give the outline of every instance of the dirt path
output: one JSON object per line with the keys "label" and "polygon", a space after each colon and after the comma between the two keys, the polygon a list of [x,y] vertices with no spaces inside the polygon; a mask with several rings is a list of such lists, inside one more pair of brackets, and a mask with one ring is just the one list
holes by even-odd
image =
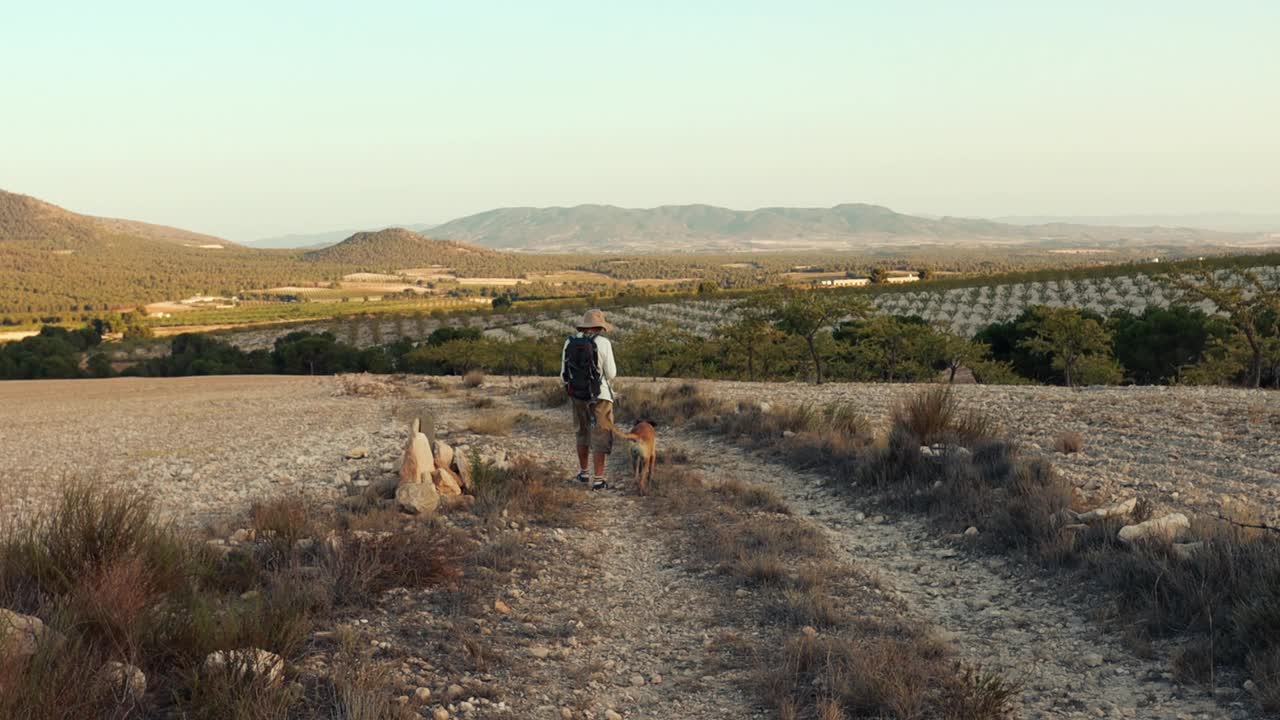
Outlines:
{"label": "dirt path", "polygon": [[[771,486],[782,494],[795,511],[821,525],[845,561],[876,575],[891,596],[905,604],[908,613],[936,624],[967,659],[1024,682],[1021,712],[1031,718],[1253,718],[1253,705],[1240,691],[1220,689],[1217,702],[1203,689],[1177,684],[1170,675],[1167,660],[1140,660],[1119,636],[1091,620],[1091,602],[1061,576],[1047,578],[998,557],[973,558],[958,552],[914,518],[883,518],[872,508],[825,490],[818,475],[790,471],[713,437],[684,433],[677,440],[669,430],[662,441],[665,451],[682,450],[705,476],[731,478]],[[680,573],[653,572],[662,555],[650,528],[636,527],[639,514],[629,506],[630,496],[600,495],[601,526],[610,529],[607,555],[622,562],[606,566],[616,585],[658,587],[666,578],[679,583]],[[532,410],[550,423],[561,423],[565,439],[570,431],[564,412]],[[639,715],[643,717],[749,717],[741,714],[676,714]],[[698,594],[695,586],[679,604],[688,607]],[[603,634],[626,633],[628,628],[610,627]],[[625,533],[629,541],[619,545],[615,533]],[[568,445],[550,434],[545,442]],[[674,642],[695,640],[686,633]]]}
{"label": "dirt path", "polygon": [[[508,609],[493,612],[493,646],[508,657],[502,662],[510,680],[502,696],[510,713],[494,717],[608,719],[611,711],[624,718],[735,720],[771,717],[748,696],[745,670],[725,664],[717,641],[720,606],[710,580],[689,571],[670,551],[635,496],[626,490],[608,490],[588,494],[586,528],[536,529],[552,542],[551,556],[530,580],[508,590],[501,599]],[[573,473],[573,433],[568,413],[535,409],[536,422],[524,422],[508,437],[477,436],[459,429],[473,412],[466,395],[429,398],[438,420],[447,425],[449,440],[483,448],[500,448],[510,457],[526,455],[564,467],[566,483]],[[504,398],[505,391],[495,389],[499,407],[525,408],[523,397]]]}

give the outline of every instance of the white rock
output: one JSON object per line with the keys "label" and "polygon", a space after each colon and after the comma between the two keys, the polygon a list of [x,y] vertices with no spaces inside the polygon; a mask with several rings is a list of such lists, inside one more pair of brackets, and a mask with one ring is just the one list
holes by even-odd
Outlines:
{"label": "white rock", "polygon": [[0,660],[14,658],[23,661],[36,653],[40,641],[47,631],[44,624],[38,617],[20,614],[0,607]]}
{"label": "white rock", "polygon": [[135,666],[114,661],[108,661],[99,672],[100,679],[111,689],[114,694],[121,695],[135,699],[140,698],[146,693],[147,681],[145,674]]}
{"label": "white rock", "polygon": [[457,496],[462,494],[461,482],[457,476],[450,470],[446,468],[437,468],[432,474],[432,480],[441,496]]}
{"label": "white rock", "polygon": [[248,674],[266,679],[270,685],[278,685],[283,681],[284,661],[280,656],[268,651],[256,648],[248,648],[224,652],[220,651],[212,653],[206,657],[203,665],[205,672],[214,672],[228,667],[237,674]]}
{"label": "white rock", "polygon": [[1133,525],[1127,525],[1119,531],[1118,538],[1123,542],[1130,543],[1153,539],[1174,540],[1190,527],[1190,522],[1186,515],[1179,513],[1173,513],[1168,515]]}
{"label": "white rock", "polygon": [[434,447],[435,454],[434,459],[435,466],[439,468],[449,468],[453,463],[455,455],[454,449],[449,445],[443,441],[437,440]]}
{"label": "white rock", "polygon": [[1189,543],[1176,543],[1172,545],[1172,550],[1175,556],[1182,560],[1189,560],[1194,558],[1194,556],[1202,550],[1205,544],[1202,542],[1193,542]]}
{"label": "white rock", "polygon": [[354,447],[348,450],[344,456],[348,459],[360,459],[365,458],[369,455],[369,451],[367,447],[360,446],[358,447]]}
{"label": "white rock", "polygon": [[440,501],[440,495],[435,485],[431,482],[402,483],[395,489],[395,500],[400,509],[411,514],[430,514],[438,508]]}
{"label": "white rock", "polygon": [[429,482],[431,472],[434,467],[434,461],[429,442],[425,434],[414,432],[411,436],[405,448],[399,473],[400,481],[404,483]]}

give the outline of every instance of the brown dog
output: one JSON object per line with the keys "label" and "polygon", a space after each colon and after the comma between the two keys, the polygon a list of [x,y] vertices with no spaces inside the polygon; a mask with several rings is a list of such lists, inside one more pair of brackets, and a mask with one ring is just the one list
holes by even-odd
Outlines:
{"label": "brown dog", "polygon": [[656,428],[652,421],[639,420],[629,432],[621,435],[631,441],[630,452],[632,463],[633,474],[639,494],[647,494],[656,459]]}

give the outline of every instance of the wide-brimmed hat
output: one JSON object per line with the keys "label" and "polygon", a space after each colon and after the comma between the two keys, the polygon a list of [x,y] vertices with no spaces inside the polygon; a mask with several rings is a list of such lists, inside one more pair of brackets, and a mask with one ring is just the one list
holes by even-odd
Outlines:
{"label": "wide-brimmed hat", "polygon": [[576,325],[576,329],[581,330],[598,327],[608,331],[612,330],[613,326],[606,321],[603,311],[599,309],[589,309],[584,315],[581,321]]}

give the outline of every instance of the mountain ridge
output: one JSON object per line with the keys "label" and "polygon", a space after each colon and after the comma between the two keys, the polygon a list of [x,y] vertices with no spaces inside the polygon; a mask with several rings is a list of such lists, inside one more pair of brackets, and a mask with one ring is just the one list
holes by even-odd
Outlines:
{"label": "mountain ridge", "polygon": [[705,204],[665,205],[647,209],[597,204],[569,206],[497,208],[446,222],[428,230],[433,237],[472,243],[493,249],[544,252],[729,252],[808,249],[855,250],[884,245],[969,242],[981,244],[1102,243],[1172,244],[1245,242],[1254,239],[1251,234],[1189,228],[1115,227],[1061,223],[1022,225],[979,219],[948,216],[933,218],[899,213],[885,206],[863,203],[847,203],[828,207],[765,207],[752,210],[736,210]]}

